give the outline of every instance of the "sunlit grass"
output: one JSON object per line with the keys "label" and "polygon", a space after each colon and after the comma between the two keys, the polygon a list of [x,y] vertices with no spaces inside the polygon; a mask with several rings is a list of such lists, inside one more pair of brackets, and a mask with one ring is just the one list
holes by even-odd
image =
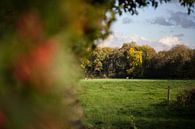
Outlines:
{"label": "sunlit grass", "polygon": [[171,88],[171,102],[175,101],[177,94],[185,88],[195,87],[195,80],[157,80],[135,79],[89,79],[87,80],[80,80],[81,90],[82,88],[80,95],[81,103],[83,107],[85,115],[85,122],[89,127],[106,128],[129,128],[133,117],[131,116],[135,117],[136,127],[143,129],[179,129],[191,129],[195,128],[195,124],[192,123],[195,121],[195,114],[182,109],[178,111],[172,107],[165,104],[167,97],[167,87],[170,86]]}

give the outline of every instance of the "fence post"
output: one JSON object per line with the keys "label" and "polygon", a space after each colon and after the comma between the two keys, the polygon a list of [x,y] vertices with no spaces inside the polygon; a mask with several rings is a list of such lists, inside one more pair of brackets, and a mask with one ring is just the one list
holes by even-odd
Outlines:
{"label": "fence post", "polygon": [[169,105],[170,103],[170,93],[171,89],[169,85],[168,87],[167,90],[168,88],[167,93],[167,101]]}

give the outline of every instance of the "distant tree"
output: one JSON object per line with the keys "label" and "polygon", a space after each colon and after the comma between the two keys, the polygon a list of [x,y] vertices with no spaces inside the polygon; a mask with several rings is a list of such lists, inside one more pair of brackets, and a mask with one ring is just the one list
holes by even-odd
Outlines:
{"label": "distant tree", "polygon": [[126,43],[120,48],[110,49],[112,48],[98,48],[94,51],[92,53],[88,59],[87,63],[85,63],[87,67],[85,68],[86,74],[95,77],[102,77],[123,78],[127,77],[140,78],[171,78],[176,79],[174,78],[182,79],[191,78],[195,78],[194,57],[195,57],[194,50],[187,47],[183,45],[178,45],[167,51],[160,51],[157,54],[153,48],[147,45],[140,46],[133,42],[130,43]]}
{"label": "distant tree", "polygon": [[143,51],[142,52],[143,61],[142,65],[143,77],[145,77],[150,78],[148,77],[153,76],[152,73],[153,75],[152,68],[152,60],[156,55],[157,54],[154,48],[151,47],[147,45],[142,45],[144,46],[139,46],[139,50]]}
{"label": "distant tree", "polygon": [[134,49],[136,48],[131,47],[133,48],[130,48],[128,53],[129,61],[129,69],[127,69],[127,72],[130,77],[134,77],[140,72],[142,65],[143,60],[142,59],[142,51],[138,51]]}
{"label": "distant tree", "polygon": [[190,78],[190,75],[187,73],[190,71],[189,68],[190,67],[189,62],[191,62],[193,53],[192,49],[190,49],[183,45],[178,45],[168,51],[162,51],[157,54],[152,60],[153,67],[154,69],[152,70],[156,77],[159,78]]}
{"label": "distant tree", "polygon": [[100,76],[98,77],[103,77],[105,73],[104,66],[105,68],[104,61],[106,57],[107,56],[112,52],[112,48],[97,48],[89,54],[89,55],[87,59],[86,57],[81,59],[81,66],[84,70],[87,75],[92,76],[96,76],[94,77]]}

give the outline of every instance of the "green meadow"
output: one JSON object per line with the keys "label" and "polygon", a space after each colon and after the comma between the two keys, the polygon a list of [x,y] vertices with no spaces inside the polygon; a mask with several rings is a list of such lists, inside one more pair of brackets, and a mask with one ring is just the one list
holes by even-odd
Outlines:
{"label": "green meadow", "polygon": [[[85,114],[84,119],[84,123],[87,128],[100,129],[129,129],[133,128],[144,129],[195,129],[195,109],[176,105],[175,103],[176,97],[183,89],[195,87],[195,80],[158,80],[124,79],[91,79],[87,80],[81,80],[80,83],[81,90],[80,91],[80,100]],[[171,88],[170,93],[170,100],[169,105],[167,101],[167,96],[168,86]]]}

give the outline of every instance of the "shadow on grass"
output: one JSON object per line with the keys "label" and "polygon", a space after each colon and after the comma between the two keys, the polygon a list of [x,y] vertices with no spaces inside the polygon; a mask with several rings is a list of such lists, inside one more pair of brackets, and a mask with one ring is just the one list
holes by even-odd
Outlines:
{"label": "shadow on grass", "polygon": [[162,102],[155,104],[153,104],[149,107],[151,111],[152,112],[146,113],[144,117],[137,117],[136,121],[135,122],[138,128],[141,129],[195,129],[195,106],[193,106],[189,107],[180,105],[175,102],[170,102],[168,105],[167,101],[162,101]]}
{"label": "shadow on grass", "polygon": [[108,113],[106,109],[104,113],[94,112],[89,116],[88,116],[91,120],[86,122],[89,123],[84,125],[86,125],[86,129],[134,129],[135,125],[138,129],[195,129],[195,107],[187,107],[180,105],[173,101],[168,104],[166,100],[165,100],[158,103],[153,104],[143,107],[137,107],[137,108],[127,104],[126,106],[120,107],[115,110],[109,109],[112,110]]}
{"label": "shadow on grass", "polygon": [[127,121],[129,120],[116,119],[111,121],[99,120],[101,119],[97,120],[97,119],[92,122],[90,123],[92,124],[87,123],[89,124],[85,124],[85,129],[136,129],[134,122],[130,121],[132,120]]}
{"label": "shadow on grass", "polygon": [[162,117],[167,118],[174,118],[181,119],[179,118],[184,119],[195,119],[195,105],[189,106],[184,106],[180,104],[179,105],[176,101],[172,101],[169,103],[165,100],[161,102],[156,104],[152,104],[151,107],[153,111],[156,115],[157,112],[160,116],[161,114],[161,119]]}

